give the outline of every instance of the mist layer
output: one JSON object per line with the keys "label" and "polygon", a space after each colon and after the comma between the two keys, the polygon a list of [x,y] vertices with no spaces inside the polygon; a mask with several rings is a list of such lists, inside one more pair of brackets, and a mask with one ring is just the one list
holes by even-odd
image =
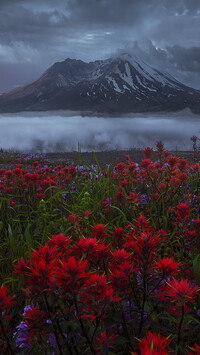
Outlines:
{"label": "mist layer", "polygon": [[135,148],[144,148],[147,146],[154,148],[157,141],[162,140],[167,150],[191,150],[192,148],[190,137],[194,135],[200,136],[200,116],[194,115],[187,111],[171,114],[132,115],[128,117],[101,117],[81,116],[81,114],[62,111],[55,112],[6,114],[0,114],[0,148],[7,150],[18,150],[24,152],[32,151],[45,153],[50,152],[74,151],[75,150],[88,151],[121,150]]}

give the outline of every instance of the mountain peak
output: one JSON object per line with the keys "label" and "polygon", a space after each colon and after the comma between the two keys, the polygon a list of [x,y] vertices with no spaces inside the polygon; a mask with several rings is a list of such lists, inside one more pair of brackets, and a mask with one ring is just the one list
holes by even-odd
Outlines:
{"label": "mountain peak", "polygon": [[28,85],[6,94],[0,96],[0,112],[34,111],[62,109],[112,113],[129,112],[166,111],[172,111],[189,108],[194,112],[200,112],[200,92],[182,84],[166,73],[154,68],[135,56],[125,52],[113,58],[86,63],[83,60],[67,58],[62,62],[58,62],[53,65],[36,81]]}

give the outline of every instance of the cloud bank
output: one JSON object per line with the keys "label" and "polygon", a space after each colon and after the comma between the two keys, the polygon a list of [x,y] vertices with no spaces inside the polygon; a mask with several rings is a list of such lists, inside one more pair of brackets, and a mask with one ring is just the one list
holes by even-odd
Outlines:
{"label": "cloud bank", "polygon": [[109,118],[82,116],[80,114],[62,111],[56,112],[35,113],[3,114],[0,115],[0,148],[7,150],[18,150],[24,152],[61,152],[78,150],[78,146],[83,151],[121,150],[135,148],[144,148],[147,146],[154,148],[157,141],[162,140],[167,150],[192,150],[192,145],[190,139],[191,136],[195,135],[200,137],[200,116],[194,115],[187,111],[183,111],[175,114],[137,115]]}

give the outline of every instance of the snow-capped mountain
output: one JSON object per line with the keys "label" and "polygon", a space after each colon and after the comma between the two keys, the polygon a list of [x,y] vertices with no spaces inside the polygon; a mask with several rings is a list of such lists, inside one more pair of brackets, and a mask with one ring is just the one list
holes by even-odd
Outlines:
{"label": "snow-capped mountain", "polygon": [[141,60],[126,53],[114,58],[86,63],[80,60],[70,59],[56,63],[51,67],[37,80],[30,84],[1,95],[0,96],[0,112],[41,111],[62,109],[88,111],[103,113],[116,113],[158,111],[172,111],[189,108],[196,113],[200,113],[200,91],[193,89],[182,84],[168,74],[153,68]]}

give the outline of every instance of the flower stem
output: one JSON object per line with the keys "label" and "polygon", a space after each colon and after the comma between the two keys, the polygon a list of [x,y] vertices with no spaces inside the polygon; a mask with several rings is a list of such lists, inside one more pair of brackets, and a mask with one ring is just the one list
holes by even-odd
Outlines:
{"label": "flower stem", "polygon": [[143,282],[143,298],[141,312],[140,322],[138,334],[138,338],[140,338],[142,331],[143,324],[144,312],[144,308],[146,300],[146,276],[144,273]]}
{"label": "flower stem", "polygon": [[75,307],[77,314],[78,319],[80,323],[82,331],[87,341],[89,346],[92,353],[93,354],[95,355],[96,353],[96,352],[90,339],[84,326],[83,322],[81,318],[78,314],[79,313],[78,306],[76,298],[76,296],[74,296],[74,301]]}
{"label": "flower stem", "polygon": [[56,341],[60,354],[63,355],[63,353],[59,340],[59,338],[56,324],[54,320],[53,318],[52,320],[50,308],[47,297],[46,293],[44,293],[45,302],[46,304],[50,319],[52,322],[54,329],[56,340]]}
{"label": "flower stem", "polygon": [[12,348],[8,338],[6,334],[6,333],[5,329],[1,320],[0,319],[0,324],[3,336],[6,342],[10,352],[10,354],[15,355],[15,354]]}
{"label": "flower stem", "polygon": [[179,323],[178,332],[178,346],[180,344],[181,334],[181,330],[184,317],[184,303],[182,306],[182,311],[181,318]]}

